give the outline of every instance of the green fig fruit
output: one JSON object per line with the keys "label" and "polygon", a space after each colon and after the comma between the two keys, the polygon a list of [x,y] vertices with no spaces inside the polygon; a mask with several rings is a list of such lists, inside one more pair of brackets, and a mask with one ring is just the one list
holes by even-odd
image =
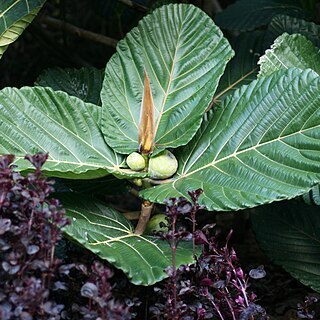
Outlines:
{"label": "green fig fruit", "polygon": [[[152,216],[147,225],[144,233],[152,235],[155,232],[161,231],[166,232],[168,232],[168,228],[167,226],[168,222],[166,219],[166,215],[164,214],[157,214],[153,216]],[[166,225],[164,226],[160,226],[161,221],[162,222]]]}
{"label": "green fig fruit", "polygon": [[127,157],[126,162],[129,168],[134,171],[140,171],[144,169],[146,165],[146,162],[144,157],[140,154],[136,152],[133,152]]}
{"label": "green fig fruit", "polygon": [[166,179],[174,175],[176,172],[178,168],[178,162],[174,155],[169,151],[168,150],[164,150],[156,156],[149,159],[149,166],[148,170],[150,178],[155,179]]}

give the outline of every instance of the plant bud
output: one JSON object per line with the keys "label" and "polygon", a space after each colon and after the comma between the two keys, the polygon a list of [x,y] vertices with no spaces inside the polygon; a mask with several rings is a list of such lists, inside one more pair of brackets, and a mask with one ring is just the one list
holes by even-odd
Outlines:
{"label": "plant bud", "polygon": [[129,168],[134,171],[140,171],[144,169],[146,165],[146,162],[144,157],[140,154],[136,152],[133,152],[127,157],[126,162]]}
{"label": "plant bud", "polygon": [[[166,219],[166,215],[164,214],[157,214],[153,216],[152,216],[147,225],[144,233],[147,234],[152,234],[155,232],[161,231],[166,232],[168,231],[168,227],[167,226],[168,222]],[[163,225],[161,226],[160,227],[160,222]]]}
{"label": "plant bud", "polygon": [[143,183],[142,184],[142,179],[133,179],[132,181],[136,186],[141,187],[142,187]]}
{"label": "plant bud", "polygon": [[178,168],[178,164],[177,160],[173,154],[169,151],[168,150],[164,150],[164,151],[160,153],[156,156],[152,158],[149,159],[149,176],[153,179],[165,179],[170,177],[175,174]]}

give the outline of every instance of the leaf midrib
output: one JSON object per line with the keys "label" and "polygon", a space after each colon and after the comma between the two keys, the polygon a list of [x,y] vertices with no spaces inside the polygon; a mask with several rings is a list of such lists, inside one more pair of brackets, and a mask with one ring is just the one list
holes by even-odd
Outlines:
{"label": "leaf midrib", "polygon": [[182,23],[180,23],[178,34],[179,34],[176,44],[175,51],[170,72],[169,79],[167,87],[165,91],[165,96],[164,96],[162,105],[159,112],[157,121],[155,126],[154,133],[154,137],[156,137],[159,126],[162,116],[165,105],[169,94],[169,90],[171,86],[173,79],[173,72],[175,68],[176,61],[176,57],[178,50],[178,49],[180,46],[180,42],[182,26]]}
{"label": "leaf midrib", "polygon": [[[36,111],[40,113],[45,117],[50,120],[58,126],[64,129],[65,130],[70,134],[94,151],[104,159],[108,161],[108,163],[113,163],[112,160],[107,157],[103,154],[101,152],[88,142],[65,126],[61,123],[54,119],[47,113],[43,112],[40,110],[36,109]],[[91,165],[91,163],[84,163],[76,156],[56,137],[52,135],[51,134],[44,126],[42,126],[31,117],[29,113],[25,113],[23,110],[19,110],[25,114],[28,118],[35,126],[40,128],[44,131],[55,140],[56,140],[58,144],[62,146],[71,153],[74,157],[74,158],[78,159],[78,162],[66,161],[62,161],[56,160],[56,162],[60,162],[73,164]],[[91,114],[88,112],[90,119],[94,121]],[[114,166],[104,166],[107,168],[114,168]],[[41,99],[42,98],[37,95],[37,97]],[[86,125],[88,125],[86,122],[85,120]],[[9,98],[11,101],[10,97]],[[101,169],[101,164],[100,167]]]}
{"label": "leaf midrib", "polygon": [[206,165],[199,168],[195,170],[180,176],[180,177],[176,179],[173,183],[174,184],[179,180],[187,177],[197,172],[209,167],[216,167],[217,169],[216,164],[227,160],[231,158],[236,158],[241,154],[254,150],[261,147],[275,142],[278,141],[282,142],[282,140],[295,135],[304,133],[304,132],[318,128],[320,128],[320,124],[316,126],[315,126],[289,134],[284,136],[280,136],[275,139],[261,143],[258,144],[240,151],[233,152],[233,153],[220,159],[211,162]]}
{"label": "leaf midrib", "polygon": [[120,238],[126,237],[128,238],[132,237],[137,238],[148,243],[154,247],[164,255],[164,253],[157,244],[143,236],[133,233],[133,230],[129,228],[121,222],[118,220],[114,219],[107,215],[102,214],[98,214],[95,212],[86,209],[91,215],[100,217],[101,218],[109,220],[114,222],[123,228],[122,230],[120,227],[113,227],[109,225],[101,224],[90,220],[87,216],[83,214],[79,211],[75,209],[66,209],[79,215],[91,225],[92,225],[108,229],[111,229],[119,231],[125,233],[125,235],[123,236],[117,237],[107,237],[114,239],[111,241],[116,241]]}

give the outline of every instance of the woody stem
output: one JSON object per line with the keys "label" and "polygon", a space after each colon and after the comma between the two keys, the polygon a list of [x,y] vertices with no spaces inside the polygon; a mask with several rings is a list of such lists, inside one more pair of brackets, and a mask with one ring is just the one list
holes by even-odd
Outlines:
{"label": "woody stem", "polygon": [[138,223],[135,229],[134,233],[137,234],[143,234],[144,231],[150,218],[150,216],[154,206],[154,203],[150,202],[151,201],[144,200],[141,206],[141,212]]}

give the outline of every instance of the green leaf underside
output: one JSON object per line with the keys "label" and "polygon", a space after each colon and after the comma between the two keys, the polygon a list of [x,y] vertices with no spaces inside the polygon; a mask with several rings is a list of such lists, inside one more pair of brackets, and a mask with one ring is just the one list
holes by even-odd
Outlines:
{"label": "green leaf underside", "polygon": [[268,27],[267,34],[267,41],[268,47],[273,42],[275,38],[276,38],[285,32],[289,34],[293,34],[298,33],[303,35],[315,45],[320,48],[320,26],[312,22],[308,22],[304,20],[293,17],[283,15],[279,15],[274,17]]}
{"label": "green leaf underside", "polygon": [[319,162],[320,152],[320,80],[317,74],[311,70],[302,71],[298,69],[291,69],[280,71],[267,78],[261,78],[238,90],[229,98],[225,99],[221,107],[214,113],[210,113],[197,134],[191,142],[176,153],[179,163],[179,168],[173,182],[148,189],[142,192],[143,197],[152,201],[161,202],[166,198],[174,196],[187,196],[187,191],[201,188],[205,191],[199,200],[210,210],[235,210],[293,197],[307,191],[314,185],[320,181],[320,166]]}
{"label": "green leaf underside", "polygon": [[16,40],[22,33],[26,27],[30,24],[41,8],[45,1],[46,0],[2,0],[0,4],[0,59],[10,44]]}
{"label": "green leaf underside", "polygon": [[285,203],[281,204],[266,206],[257,210],[251,215],[254,229],[258,241],[261,247],[274,262],[280,265],[294,277],[306,285],[319,292],[320,292],[320,221],[319,208],[297,203]]}
{"label": "green leaf underside", "polygon": [[[130,222],[122,215],[118,212],[91,198],[87,198],[82,195],[77,197],[73,195],[64,195],[60,197],[63,205],[72,223],[65,230],[67,234],[87,248],[102,258],[107,260],[125,272],[129,278],[134,284],[141,285],[151,285],[167,277],[163,269],[171,265],[171,251],[170,247],[166,241],[162,241],[153,237],[137,235],[133,233],[134,229]],[[177,249],[177,266],[193,262],[192,251],[192,242],[187,242],[181,241]]]}
{"label": "green leaf underside", "polygon": [[259,56],[264,52],[263,48],[264,32],[260,31],[255,31],[253,32],[243,33],[238,36],[231,39],[230,43],[235,52],[235,57],[229,62],[221,79],[215,95],[214,101],[219,104],[225,97],[232,93],[241,86],[247,84],[256,79],[258,70],[257,63]]}
{"label": "green leaf underside", "polygon": [[138,142],[138,128],[143,89],[143,73],[144,67],[149,77],[155,106],[155,142],[157,152],[168,147],[177,147],[187,143],[192,137],[200,126],[202,115],[211,101],[226,64],[233,54],[231,47],[220,31],[206,14],[194,6],[172,4],[155,10],[147,16],[118,44],[117,52],[111,59],[107,65],[101,96],[103,108],[102,119],[102,129],[108,144],[118,152],[127,154],[139,149]]}
{"label": "green leaf underside", "polygon": [[307,69],[309,68],[320,74],[320,49],[314,46],[312,42],[305,37],[299,34],[295,34],[291,35],[284,33],[276,39],[270,50],[267,50],[263,56],[259,59],[260,69],[259,76],[267,76],[280,69],[287,69],[291,67],[294,67],[302,69]]}
{"label": "green leaf underside", "polygon": [[104,71],[93,67],[84,67],[80,69],[65,68],[67,69],[58,68],[48,69],[41,73],[37,80],[35,84],[41,86],[46,87],[50,87],[56,91],[63,91],[67,93],[72,96],[75,96],[86,102],[92,103],[96,105],[101,105],[100,94],[104,75]]}
{"label": "green leaf underside", "polygon": [[293,16],[302,18],[306,15],[300,4],[299,0],[254,0],[249,1],[245,0],[238,0],[221,12],[217,14],[215,21],[219,27],[231,30],[244,31],[249,31],[262,26],[266,25],[271,21],[273,17],[280,14]]}
{"label": "green leaf underside", "polygon": [[45,174],[58,177],[85,179],[102,177],[110,173],[121,175],[138,175],[129,170],[120,168],[123,162],[123,157],[116,154],[105,142],[97,122],[99,118],[99,113],[94,111],[101,108],[85,103],[76,97],[72,97],[63,92],[55,92],[51,89],[38,87],[32,88],[25,87],[21,89],[11,88],[6,88],[0,91],[0,125],[1,129],[0,154],[14,154],[16,158],[16,163],[21,171],[32,168],[31,164],[22,158],[27,154],[33,154],[39,152],[49,152],[49,157],[43,168]]}

